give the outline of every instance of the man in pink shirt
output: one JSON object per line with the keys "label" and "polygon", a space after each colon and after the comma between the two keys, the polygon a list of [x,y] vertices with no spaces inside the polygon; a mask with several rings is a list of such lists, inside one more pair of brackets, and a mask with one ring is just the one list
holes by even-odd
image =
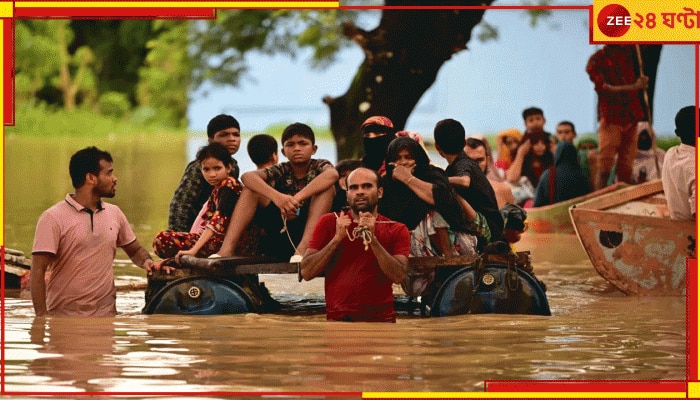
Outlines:
{"label": "man in pink shirt", "polygon": [[[32,255],[31,294],[36,316],[51,315],[80,316],[116,316],[116,293],[112,265],[117,247],[121,247],[135,264],[151,272],[154,263],[147,250],[140,245],[124,214],[119,207],[102,201],[101,197],[114,198],[117,180],[112,165],[112,158],[110,154],[95,147],[88,147],[77,152],[71,157],[69,169],[75,193],[66,195],[65,199],[42,213],[37,223]],[[46,280],[47,269],[51,273]]]}

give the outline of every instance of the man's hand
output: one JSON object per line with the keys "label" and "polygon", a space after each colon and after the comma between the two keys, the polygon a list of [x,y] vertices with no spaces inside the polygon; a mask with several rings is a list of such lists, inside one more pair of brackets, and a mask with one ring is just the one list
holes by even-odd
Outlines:
{"label": "man's hand", "polygon": [[151,275],[152,271],[154,267],[154,261],[150,258],[145,260],[142,267],[146,270],[148,275]]}
{"label": "man's hand", "polygon": [[374,215],[371,214],[373,213],[367,212],[360,212],[359,215],[360,217],[358,222],[358,226],[362,227],[366,227],[369,232],[374,236],[375,227],[376,219]]}
{"label": "man's hand", "polygon": [[334,239],[339,241],[343,239],[347,234],[347,228],[351,225],[352,221],[348,214],[341,212],[339,216],[336,220],[336,231]]}
{"label": "man's hand", "polygon": [[636,90],[640,90],[648,88],[649,81],[649,77],[644,75],[639,77],[638,77],[634,84],[634,86]]}
{"label": "man's hand", "polygon": [[162,269],[164,271],[168,274],[173,271],[175,270],[175,268],[168,266],[163,265],[163,263],[167,260],[160,260],[155,262],[151,261],[152,265],[151,269],[149,271],[147,268],[148,274],[148,275],[152,275],[152,271],[158,271]]}

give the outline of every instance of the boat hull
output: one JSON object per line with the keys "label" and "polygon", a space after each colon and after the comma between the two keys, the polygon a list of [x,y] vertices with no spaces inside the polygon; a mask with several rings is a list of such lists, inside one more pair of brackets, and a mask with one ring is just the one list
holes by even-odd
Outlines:
{"label": "boat hull", "polygon": [[695,222],[673,220],[664,216],[667,212],[661,181],[654,181],[645,184],[629,187],[608,195],[586,202],[581,203],[570,209],[570,215],[578,236],[593,266],[600,275],[624,293],[630,295],[650,296],[659,295],[686,295],[686,263],[688,258],[695,256],[697,235]]}
{"label": "boat hull", "polygon": [[550,234],[553,233],[576,234],[569,213],[570,207],[590,199],[610,193],[626,186],[624,183],[618,183],[603,189],[581,196],[561,202],[545,206],[530,208],[526,209],[527,214],[528,230],[526,233]]}

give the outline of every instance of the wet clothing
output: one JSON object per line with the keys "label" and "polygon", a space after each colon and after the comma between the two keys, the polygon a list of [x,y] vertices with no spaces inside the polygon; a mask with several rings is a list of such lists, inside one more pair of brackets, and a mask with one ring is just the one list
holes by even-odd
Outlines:
{"label": "wet clothing", "polygon": [[205,229],[212,230],[214,234],[198,252],[196,257],[206,257],[217,252],[221,247],[225,234],[230,222],[232,213],[242,190],[242,185],[235,179],[230,176],[213,189],[197,218],[187,232],[181,232],[170,230],[161,231],[154,239],[153,246],[155,253],[162,258],[174,257],[178,251],[191,249],[196,243]]}
{"label": "wet clothing", "polygon": [[[169,206],[168,225],[168,229],[179,232],[188,232],[196,219],[199,212],[211,194],[213,186],[208,183],[202,174],[199,161],[194,160],[187,165],[180,182],[174,193]],[[239,167],[236,160],[232,157],[232,168],[229,175],[237,180],[239,176]]]}
{"label": "wet clothing", "polygon": [[[346,235],[325,271],[325,286],[326,314],[328,320],[381,322],[396,322],[392,284],[394,283],[383,273],[371,248],[366,250],[360,237],[352,241]],[[392,255],[409,256],[409,234],[405,225],[388,219],[381,215],[377,215],[374,238]],[[319,250],[324,248],[335,236],[336,228],[336,214],[329,213],[322,216],[315,228],[308,248]],[[353,222],[347,229],[350,235],[358,225]]]}
{"label": "wet clothing", "polygon": [[536,207],[552,204],[580,196],[584,195],[590,192],[586,177],[578,162],[578,153],[574,145],[568,142],[561,142],[557,144],[555,155],[555,164],[547,170],[543,172],[536,190],[534,205]]}
{"label": "wet clothing", "polygon": [[114,283],[113,262],[117,247],[123,247],[135,241],[136,237],[120,207],[101,201],[98,205],[96,212],[81,206],[69,193],[65,199],[42,213],[37,223],[32,253],[50,253],[56,257],[48,269],[50,273],[46,287],[46,302],[48,315],[85,316],[116,316],[116,289]]}
{"label": "wet clothing", "polygon": [[599,137],[598,168],[599,174],[612,172],[614,166],[618,180],[623,182],[632,183],[632,171],[637,152],[637,142],[636,123],[630,123],[624,126],[612,124],[604,118],[599,121],[598,135]]}

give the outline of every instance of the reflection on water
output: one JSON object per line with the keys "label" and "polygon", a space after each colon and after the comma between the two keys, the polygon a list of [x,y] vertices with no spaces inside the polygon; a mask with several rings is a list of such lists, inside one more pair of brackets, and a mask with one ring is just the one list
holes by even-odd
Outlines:
{"label": "reflection on water", "polygon": [[553,316],[501,315],[474,315],[427,319],[402,315],[396,324],[326,322],[323,310],[323,280],[299,283],[294,275],[265,275],[261,277],[275,297],[284,302],[287,313],[210,316],[141,315],[143,292],[119,293],[117,306],[121,314],[115,318],[93,319],[61,318],[34,319],[29,299],[6,298],[6,390],[25,392],[47,391],[56,392],[236,392],[483,391],[485,379],[588,380],[685,380],[686,355],[685,297],[638,298],[625,296],[609,287],[584,258],[570,263],[555,262],[563,248],[577,257],[578,244],[574,235],[526,237],[520,249],[532,249],[536,275],[546,283]]}

